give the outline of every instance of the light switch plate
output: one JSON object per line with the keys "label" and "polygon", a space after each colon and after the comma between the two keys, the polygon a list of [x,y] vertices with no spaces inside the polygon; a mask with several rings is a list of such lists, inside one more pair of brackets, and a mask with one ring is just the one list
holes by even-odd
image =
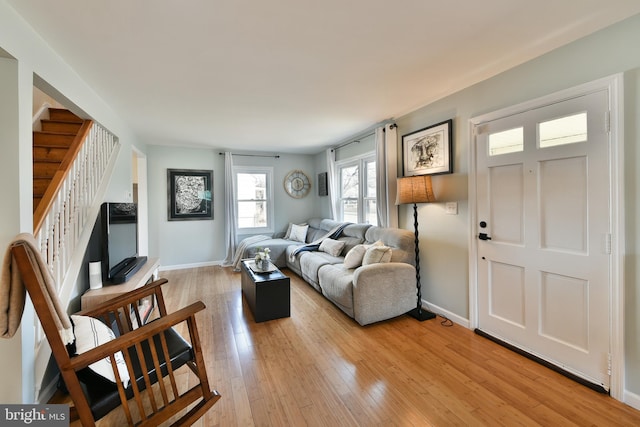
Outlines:
{"label": "light switch plate", "polygon": [[447,202],[445,205],[445,210],[446,214],[453,215],[457,215],[458,213],[458,206],[457,202]]}

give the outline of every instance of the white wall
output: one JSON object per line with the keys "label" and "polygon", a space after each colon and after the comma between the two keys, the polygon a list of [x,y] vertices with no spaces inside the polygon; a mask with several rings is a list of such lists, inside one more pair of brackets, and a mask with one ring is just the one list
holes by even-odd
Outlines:
{"label": "white wall", "polygon": [[[116,135],[122,145],[114,178],[110,184],[108,197],[119,200],[131,187],[131,149],[132,143],[146,151],[144,144],[138,142],[124,121],[42,40],[4,0],[0,0],[0,48],[14,59],[0,59],[0,142],[3,154],[0,158],[0,174],[9,185],[0,186],[0,247],[6,247],[10,239],[19,232],[32,230],[31,146],[32,106],[34,79],[45,82],[64,98],[66,107],[81,112],[97,121]],[[19,337],[0,342],[0,364],[4,367],[3,380],[0,386],[0,403],[35,402],[32,327],[23,328]],[[28,305],[23,324],[30,325],[30,311]],[[11,376],[21,377],[22,381],[15,381]]]}
{"label": "white wall", "polygon": [[[2,152],[0,159],[0,181],[14,184],[0,186],[0,198],[4,201],[0,205],[0,247],[5,248],[14,236],[21,231],[21,222],[19,206],[21,202],[20,191],[21,182],[19,166],[20,160],[19,98],[20,100],[18,62],[12,59],[0,58],[0,148]],[[22,399],[22,363],[20,355],[23,342],[22,335],[22,330],[18,330],[11,340],[0,340],[0,366],[3,366],[6,377],[5,384],[12,384],[12,387],[0,387],[0,402],[11,403],[20,403]],[[29,340],[24,340],[27,345]]]}

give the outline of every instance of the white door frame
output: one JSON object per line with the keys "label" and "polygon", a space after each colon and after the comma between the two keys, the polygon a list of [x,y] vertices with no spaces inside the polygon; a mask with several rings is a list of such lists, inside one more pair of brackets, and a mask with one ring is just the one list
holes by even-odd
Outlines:
{"label": "white door frame", "polygon": [[138,256],[145,256],[149,255],[148,234],[148,196],[147,173],[147,159],[146,154],[132,146],[133,161],[135,161],[137,166],[138,198]]}
{"label": "white door frame", "polygon": [[469,119],[469,178],[468,183],[469,205],[469,280],[469,322],[471,330],[478,327],[478,240],[476,236],[477,222],[477,184],[475,129],[481,123],[511,115],[604,89],[608,90],[609,97],[610,149],[611,193],[610,208],[612,237],[611,252],[610,295],[609,301],[611,314],[610,325],[611,370],[610,395],[618,400],[623,400],[625,367],[624,360],[624,259],[625,250],[624,191],[624,143],[623,74],[617,74],[519,104]]}

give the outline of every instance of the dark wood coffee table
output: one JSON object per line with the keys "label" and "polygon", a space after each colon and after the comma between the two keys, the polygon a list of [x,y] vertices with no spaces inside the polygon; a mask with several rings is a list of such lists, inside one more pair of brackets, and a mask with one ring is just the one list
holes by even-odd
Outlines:
{"label": "dark wood coffee table", "polygon": [[278,268],[271,264],[273,271],[265,272],[261,272],[255,268],[255,262],[252,260],[243,260],[241,263],[241,282],[242,292],[253,315],[256,322],[261,322],[290,316],[290,279],[281,272]]}

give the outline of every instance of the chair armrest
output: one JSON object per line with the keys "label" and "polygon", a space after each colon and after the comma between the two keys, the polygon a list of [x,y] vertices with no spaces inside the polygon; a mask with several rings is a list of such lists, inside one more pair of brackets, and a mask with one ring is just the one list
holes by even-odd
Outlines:
{"label": "chair armrest", "polygon": [[126,293],[108,300],[92,308],[86,310],[82,310],[73,314],[94,317],[100,317],[116,309],[125,305],[131,304],[141,299],[156,293],[157,289],[158,288],[169,281],[163,278]]}
{"label": "chair armrest", "polygon": [[[119,351],[124,351],[131,347],[160,333],[192,317],[198,312],[206,308],[205,304],[200,301],[197,301],[184,308],[148,323],[132,331],[126,333],[113,340],[92,349],[86,352],[71,358],[68,367],[76,371],[80,370],[99,360],[112,355]],[[61,369],[68,368],[60,366]]]}

